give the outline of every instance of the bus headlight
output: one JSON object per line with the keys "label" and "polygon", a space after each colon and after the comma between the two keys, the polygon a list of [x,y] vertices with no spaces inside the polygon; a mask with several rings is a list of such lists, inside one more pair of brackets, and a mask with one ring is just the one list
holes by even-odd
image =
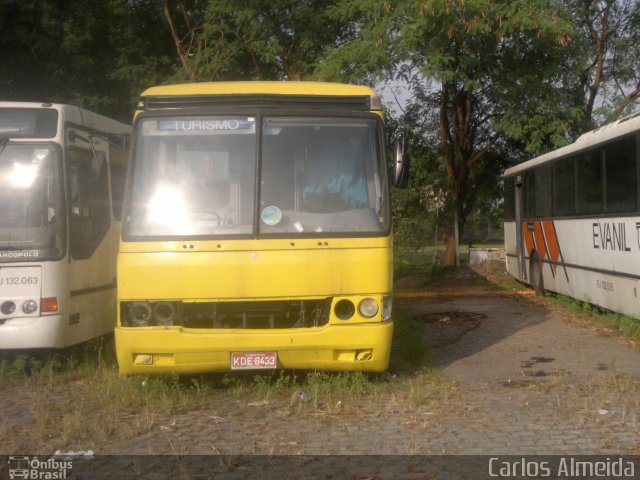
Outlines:
{"label": "bus headlight", "polygon": [[5,301],[0,308],[0,311],[5,315],[10,315],[14,313],[16,309],[16,304],[12,301]]}
{"label": "bus headlight", "polygon": [[32,314],[37,311],[38,307],[38,305],[36,301],[32,300],[28,300],[22,304],[22,309],[25,314]]}
{"label": "bus headlight", "polygon": [[153,312],[157,325],[162,326],[172,326],[175,316],[176,312],[176,308],[172,302],[156,302],[153,307]]}
{"label": "bus headlight", "polygon": [[130,322],[134,326],[149,326],[151,321],[152,315],[152,310],[151,305],[147,302],[135,302],[130,305],[128,314]]}
{"label": "bus headlight", "polygon": [[366,298],[361,300],[358,307],[358,310],[361,316],[368,318],[372,318],[378,313],[379,309],[377,302],[371,298]]}
{"label": "bus headlight", "polygon": [[337,317],[342,320],[348,320],[354,315],[355,311],[355,306],[350,300],[344,299],[337,302],[334,308],[334,312]]}

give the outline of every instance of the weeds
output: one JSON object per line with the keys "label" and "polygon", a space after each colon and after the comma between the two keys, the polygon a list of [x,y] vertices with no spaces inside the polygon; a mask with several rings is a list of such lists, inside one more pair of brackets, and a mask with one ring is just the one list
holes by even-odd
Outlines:
{"label": "weeds", "polygon": [[[221,416],[248,403],[267,405],[274,402],[288,407],[292,415],[317,412],[323,414],[340,415],[388,408],[389,397],[420,406],[429,387],[424,372],[429,370],[429,362],[422,340],[422,327],[412,324],[405,313],[397,310],[390,373],[374,375],[360,372],[305,372],[276,370],[266,373],[183,376],[173,375],[120,377],[117,372],[113,338],[100,339],[66,351],[41,354],[4,354],[0,359],[0,386],[4,391],[5,404],[0,421],[0,452],[37,451],[51,452],[57,449],[84,449],[132,438],[157,427],[164,418],[208,408]],[[409,394],[398,393],[405,376],[411,382]],[[3,435],[20,428],[21,435]]]}
{"label": "weeds", "polygon": [[[423,326],[412,323],[406,313],[396,309],[392,356],[389,373],[382,374],[285,371],[279,370],[263,373],[186,376],[171,375],[122,377],[118,375],[113,336],[95,340],[62,352],[5,354],[0,357],[0,385],[5,400],[0,418],[0,451],[5,453],[25,451],[51,452],[57,449],[83,449],[120,442],[157,428],[165,418],[208,408],[214,415],[222,417],[251,403],[262,405],[278,404],[293,415],[312,413],[339,415],[367,412],[382,412],[393,404],[397,409],[414,408],[425,403],[430,387],[430,366],[423,340]],[[21,435],[7,435],[19,429]]]}
{"label": "weeds", "polygon": [[551,293],[546,295],[546,299],[550,302],[574,314],[585,316],[595,323],[617,331],[627,338],[635,340],[640,340],[640,320],[618,313],[613,312],[573,298],[558,294]]}

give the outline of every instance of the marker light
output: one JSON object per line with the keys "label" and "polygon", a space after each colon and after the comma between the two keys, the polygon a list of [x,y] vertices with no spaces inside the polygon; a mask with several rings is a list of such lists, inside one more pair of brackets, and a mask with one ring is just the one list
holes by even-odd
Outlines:
{"label": "marker light", "polygon": [[382,304],[382,320],[385,321],[390,320],[392,315],[392,297],[391,295],[387,295],[383,297]]}
{"label": "marker light", "polygon": [[32,314],[37,311],[38,307],[38,305],[36,301],[32,300],[28,300],[22,304],[22,309],[25,314]]}
{"label": "marker light", "polygon": [[41,299],[41,313],[52,313],[57,312],[59,308],[58,301],[57,297],[49,297]]}

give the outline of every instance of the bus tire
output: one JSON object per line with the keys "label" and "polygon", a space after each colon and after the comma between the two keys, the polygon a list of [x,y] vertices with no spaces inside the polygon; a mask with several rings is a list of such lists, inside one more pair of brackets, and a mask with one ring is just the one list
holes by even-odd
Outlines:
{"label": "bus tire", "polygon": [[535,292],[536,296],[542,296],[544,293],[544,285],[542,267],[542,263],[537,253],[535,252],[532,254],[530,266],[531,284]]}

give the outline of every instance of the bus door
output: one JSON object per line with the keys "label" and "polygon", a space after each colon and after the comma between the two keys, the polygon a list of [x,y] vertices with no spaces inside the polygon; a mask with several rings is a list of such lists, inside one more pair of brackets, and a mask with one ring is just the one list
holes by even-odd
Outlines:
{"label": "bus door", "polygon": [[515,212],[516,234],[516,251],[518,262],[518,277],[523,280],[527,279],[525,256],[525,251],[523,225],[524,213],[523,215],[524,205],[524,184],[522,176],[518,175],[515,182]]}
{"label": "bus door", "polygon": [[109,231],[112,226],[108,156],[109,146],[106,140],[78,128],[69,127],[67,131],[66,165],[68,182],[67,191],[69,214],[69,285],[70,293],[67,332],[67,344],[74,344],[107,333],[113,329],[115,314],[115,252]]}

